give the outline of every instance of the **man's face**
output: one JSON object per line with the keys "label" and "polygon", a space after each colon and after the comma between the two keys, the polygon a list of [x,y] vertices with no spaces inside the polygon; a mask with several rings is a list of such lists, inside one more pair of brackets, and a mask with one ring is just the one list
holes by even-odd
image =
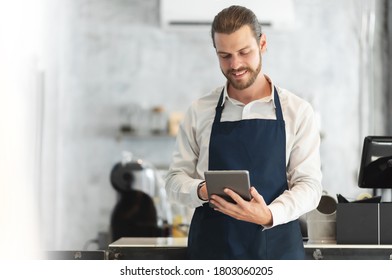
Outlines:
{"label": "man's face", "polygon": [[246,25],[235,32],[230,34],[215,33],[215,43],[220,65],[222,72],[232,86],[236,89],[241,90],[247,88],[253,84],[261,70],[261,53],[262,49],[255,39],[249,26]]}

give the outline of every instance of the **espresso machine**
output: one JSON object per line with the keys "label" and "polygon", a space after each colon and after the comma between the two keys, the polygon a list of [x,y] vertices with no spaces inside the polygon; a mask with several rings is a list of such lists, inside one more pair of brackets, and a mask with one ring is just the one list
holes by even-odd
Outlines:
{"label": "espresso machine", "polygon": [[122,237],[165,237],[170,235],[168,221],[171,221],[171,215],[170,206],[167,202],[163,179],[159,175],[156,169],[149,163],[140,159],[134,160],[131,153],[124,151],[122,160],[114,165],[110,174],[110,181],[118,196],[117,202],[112,212],[110,224],[111,238],[114,242]]}

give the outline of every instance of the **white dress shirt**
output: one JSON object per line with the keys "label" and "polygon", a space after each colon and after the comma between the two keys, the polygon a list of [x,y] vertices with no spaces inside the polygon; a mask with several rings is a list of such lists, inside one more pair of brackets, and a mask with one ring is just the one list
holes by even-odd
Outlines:
{"label": "white dress shirt", "polygon": [[[320,134],[313,110],[309,103],[288,91],[276,86],[278,93],[285,123],[286,139],[286,168],[288,183],[288,189],[268,205],[273,217],[273,223],[272,227],[289,222],[314,209],[318,206],[322,194],[321,177],[322,179],[319,148],[320,144]],[[210,134],[215,114],[215,109],[223,87],[221,87],[193,102],[186,113],[178,133],[172,161],[166,179],[166,189],[169,199],[192,208],[200,206],[206,201],[200,200],[197,194],[197,185],[204,180],[204,171],[208,170]],[[276,119],[275,107],[273,90],[274,86],[271,80],[266,76],[271,85],[272,91],[270,96],[244,104],[229,97],[227,93],[227,86],[224,87],[224,109],[222,114],[221,121],[234,121],[246,119]]]}

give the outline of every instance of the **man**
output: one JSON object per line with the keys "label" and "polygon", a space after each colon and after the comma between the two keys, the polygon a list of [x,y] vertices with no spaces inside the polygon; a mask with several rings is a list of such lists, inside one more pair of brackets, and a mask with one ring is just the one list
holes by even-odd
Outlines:
{"label": "man", "polygon": [[[176,201],[196,208],[192,219],[188,240],[188,251],[190,259],[304,259],[303,243],[298,218],[303,214],[317,207],[322,193],[319,149],[320,141],[319,133],[310,104],[284,89],[277,87],[262,71],[262,58],[267,46],[265,34],[261,34],[261,28],[254,13],[245,7],[231,6],[217,14],[212,24],[211,35],[222,72],[227,79],[226,85],[195,101],[187,112],[178,134],[176,147],[166,180],[166,187],[169,197]],[[209,200],[216,208],[209,207],[207,192],[208,186],[204,181],[204,170],[239,170],[245,169],[249,171],[252,185],[251,192],[252,200],[248,202],[229,189],[224,190],[237,203],[231,203],[214,194]]]}

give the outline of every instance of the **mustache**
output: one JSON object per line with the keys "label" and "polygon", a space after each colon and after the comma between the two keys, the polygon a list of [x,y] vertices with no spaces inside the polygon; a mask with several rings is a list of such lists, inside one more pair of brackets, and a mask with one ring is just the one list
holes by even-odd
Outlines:
{"label": "mustache", "polygon": [[246,71],[250,72],[249,71],[251,72],[251,69],[248,67],[240,67],[242,68],[234,69],[229,69],[227,72],[227,74],[237,73],[238,72]]}
{"label": "mustache", "polygon": [[239,72],[246,71],[250,73],[251,73],[254,71],[248,67],[240,67],[242,68],[234,69],[230,69],[226,71],[226,76],[231,76],[229,75],[237,73]]}

